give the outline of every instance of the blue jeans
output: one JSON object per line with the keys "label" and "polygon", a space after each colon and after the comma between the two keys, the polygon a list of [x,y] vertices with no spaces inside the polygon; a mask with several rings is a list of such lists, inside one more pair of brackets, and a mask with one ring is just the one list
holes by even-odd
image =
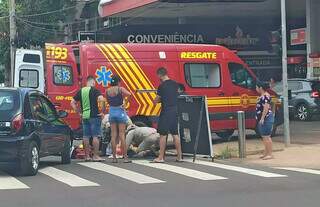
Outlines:
{"label": "blue jeans", "polygon": [[96,118],[84,119],[82,123],[83,127],[83,136],[84,138],[99,137],[101,136],[101,118],[99,117]]}

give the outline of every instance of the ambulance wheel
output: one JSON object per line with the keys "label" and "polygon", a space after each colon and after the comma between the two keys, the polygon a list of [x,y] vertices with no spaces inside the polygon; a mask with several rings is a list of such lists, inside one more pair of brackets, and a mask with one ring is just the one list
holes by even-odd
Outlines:
{"label": "ambulance wheel", "polygon": [[216,132],[216,133],[220,138],[224,140],[229,141],[233,134],[234,134],[234,130],[225,130],[227,131]]}

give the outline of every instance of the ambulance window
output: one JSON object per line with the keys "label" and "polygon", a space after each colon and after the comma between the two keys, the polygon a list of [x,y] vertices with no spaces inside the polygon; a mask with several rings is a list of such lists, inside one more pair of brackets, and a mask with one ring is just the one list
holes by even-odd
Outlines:
{"label": "ambulance window", "polygon": [[198,63],[188,63],[184,65],[185,73],[185,77],[187,82],[190,87],[197,88],[211,88],[220,87],[221,80],[220,73],[220,68],[219,64]]}
{"label": "ambulance window", "polygon": [[62,65],[55,65],[53,66],[54,80],[54,84],[57,85],[64,86],[68,86],[73,85],[73,72],[71,67],[70,66]]}
{"label": "ambulance window", "polygon": [[40,55],[30,54],[25,54],[23,57],[23,62],[30,63],[40,63]]}
{"label": "ambulance window", "polygon": [[231,79],[233,84],[246,88],[253,89],[255,86],[255,82],[253,77],[243,65],[236,63],[229,63],[229,68]]}
{"label": "ambulance window", "polygon": [[22,69],[21,71],[20,69],[19,86],[25,88],[38,88],[39,84],[39,74],[37,70],[26,69]]}

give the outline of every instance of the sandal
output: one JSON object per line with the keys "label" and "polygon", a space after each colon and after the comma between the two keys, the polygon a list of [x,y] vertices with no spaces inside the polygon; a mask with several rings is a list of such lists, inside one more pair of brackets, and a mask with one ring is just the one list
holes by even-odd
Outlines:
{"label": "sandal", "polygon": [[112,163],[118,163],[118,159],[117,158],[113,158],[112,161]]}
{"label": "sandal", "polygon": [[262,159],[266,157],[268,155],[263,155],[259,156],[260,159]]}
{"label": "sandal", "polygon": [[154,160],[150,162],[152,163],[164,163],[164,160],[154,159]]}
{"label": "sandal", "polygon": [[123,164],[124,163],[132,163],[132,161],[127,158],[124,158]]}
{"label": "sandal", "polygon": [[275,158],[272,156],[265,156],[265,157],[261,159],[263,160],[269,160]]}
{"label": "sandal", "polygon": [[106,160],[100,157],[97,158],[93,158],[92,161],[95,162],[104,162]]}
{"label": "sandal", "polygon": [[176,159],[175,162],[179,163],[183,163],[185,161],[181,159]]}

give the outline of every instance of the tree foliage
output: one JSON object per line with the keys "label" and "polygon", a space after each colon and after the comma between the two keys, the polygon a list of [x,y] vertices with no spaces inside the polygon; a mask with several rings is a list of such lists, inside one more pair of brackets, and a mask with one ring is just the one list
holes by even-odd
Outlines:
{"label": "tree foliage", "polygon": [[[18,48],[22,48],[39,47],[43,47],[43,44],[48,41],[62,41],[64,36],[64,26],[66,22],[71,22],[76,11],[75,7],[76,1],[72,0],[16,0],[16,12],[17,34],[15,43]],[[0,0],[0,65],[4,65],[6,69],[9,68],[10,62],[10,49],[9,26],[9,13],[8,0]]]}

